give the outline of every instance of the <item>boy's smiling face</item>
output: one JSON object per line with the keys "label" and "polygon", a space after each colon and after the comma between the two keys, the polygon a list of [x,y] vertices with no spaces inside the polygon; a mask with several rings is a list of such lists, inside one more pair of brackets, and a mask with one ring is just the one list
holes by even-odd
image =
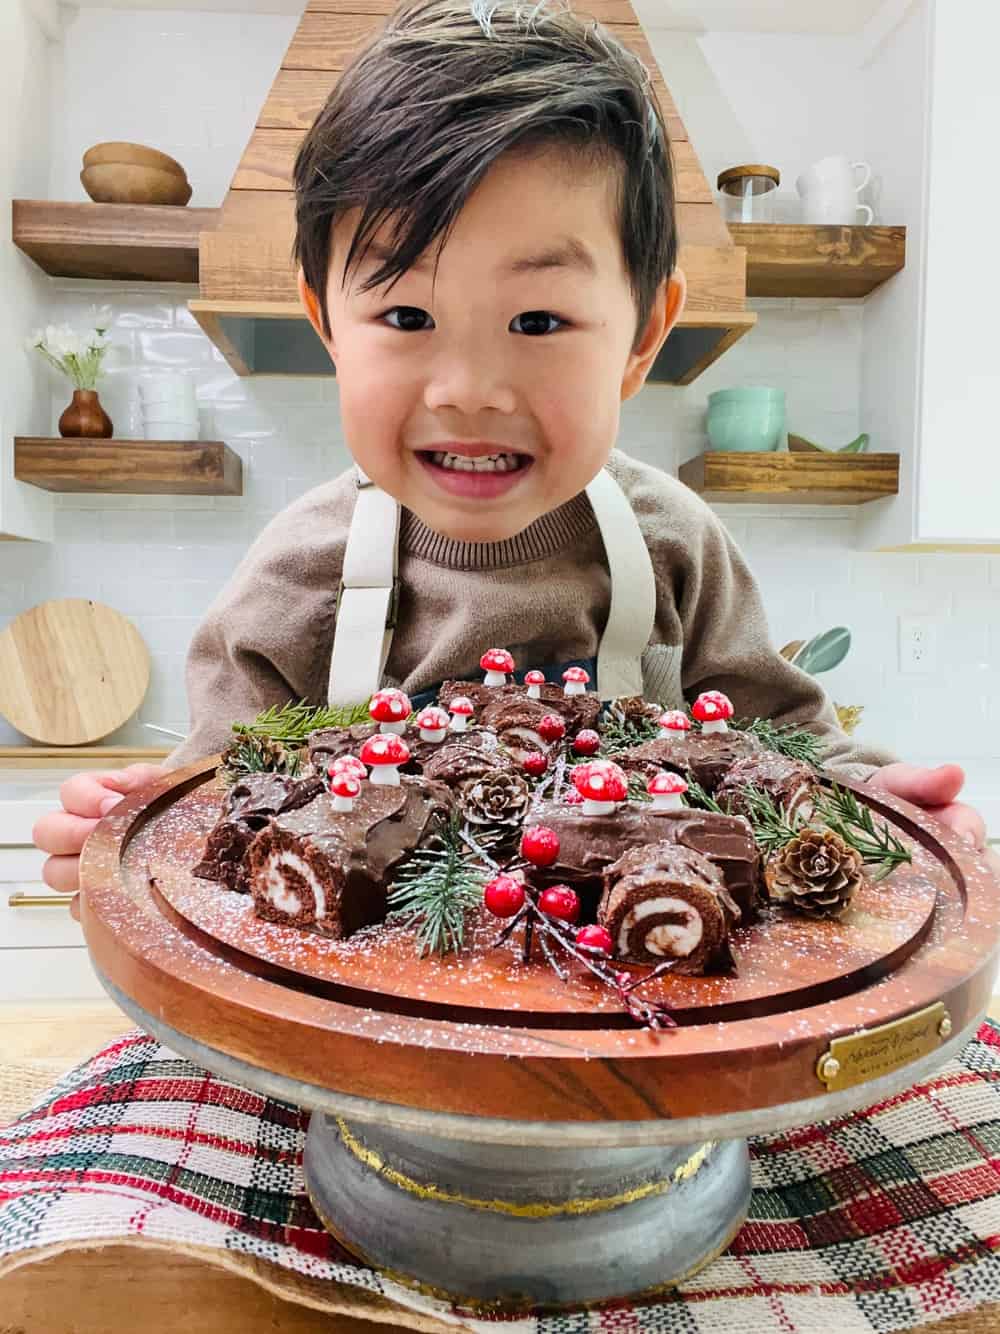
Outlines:
{"label": "boy's smiling face", "polygon": [[[359,287],[385,260],[386,229],[342,288],[343,265],[361,213],[348,214],[334,227],[326,297],[332,337],[324,340],[337,371],[344,435],[353,456],[367,475],[432,529],[453,540],[489,542],[510,538],[584,489],[603,466],[617,438],[621,402],[638,391],[683,304],[684,282],[680,273],[661,288],[638,346],[634,347],[637,318],[615,215],[616,177],[608,168],[576,166],[549,151],[501,158],[470,197],[442,251],[435,279],[433,254],[387,287],[361,292]],[[300,291],[318,333],[317,303],[300,278]]]}

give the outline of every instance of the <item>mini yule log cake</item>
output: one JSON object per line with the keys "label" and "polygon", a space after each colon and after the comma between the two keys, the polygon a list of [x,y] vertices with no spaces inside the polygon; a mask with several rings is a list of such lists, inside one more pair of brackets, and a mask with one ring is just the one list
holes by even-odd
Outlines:
{"label": "mini yule log cake", "polygon": [[245,775],[227,790],[221,816],[209,835],[203,860],[193,868],[193,874],[203,878],[217,880],[231,890],[245,893],[249,890],[246,857],[250,844],[271,818],[313,802],[326,788],[318,774],[297,780],[285,774],[262,771]]}
{"label": "mini yule log cake", "polygon": [[273,817],[250,845],[247,855],[249,885],[259,917],[283,924],[314,927],[319,933],[341,939],[385,918],[387,890],[394,870],[405,857],[442,829],[452,808],[449,790],[442,785],[403,776],[397,786],[362,783],[349,811],[335,811],[329,799],[320,798],[304,807]]}
{"label": "mini yule log cake", "polygon": [[[851,792],[819,782],[819,740],[810,732],[757,719],[736,723],[732,703],[717,690],[700,694],[688,713],[636,697],[600,704],[582,667],[567,668],[561,688],[534,669],[515,682],[511,654],[499,648],[482,654],[483,682],[446,681],[436,703],[415,712],[405,692],[390,686],[353,710],[311,709],[303,703],[269,711],[250,724],[237,724],[218,773],[231,785],[195,873],[252,895],[256,913],[263,919],[341,939],[387,920],[413,927],[418,951],[459,952],[470,911],[505,923],[490,948],[501,948],[519,930],[523,960],[538,960],[564,979],[572,963],[615,992],[631,1017],[655,1028],[673,1022],[662,1005],[640,1000],[635,989],[671,970],[692,976],[736,968],[743,927],[766,932],[769,914],[790,912],[805,931],[809,918],[844,917],[870,866],[879,880],[911,855]],[[632,976],[619,965],[654,965]]]}
{"label": "mini yule log cake", "polygon": [[661,842],[634,847],[612,864],[603,875],[605,888],[597,912],[597,922],[609,932],[617,958],[631,961],[660,963],[665,959],[675,959],[677,973],[699,974],[733,967],[729,937],[730,927],[740,921],[740,911],[727,892],[719,870],[700,853],[674,843]]}

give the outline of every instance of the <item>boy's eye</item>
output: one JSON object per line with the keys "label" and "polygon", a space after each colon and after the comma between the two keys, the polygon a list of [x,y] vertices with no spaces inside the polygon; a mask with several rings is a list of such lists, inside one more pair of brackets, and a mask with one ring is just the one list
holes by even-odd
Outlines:
{"label": "boy's eye", "polygon": [[[554,332],[566,323],[560,317],[548,311],[531,311],[519,314],[512,322],[513,330],[529,336],[545,335]],[[421,322],[432,320],[427,312],[419,308],[409,307],[395,307],[385,312],[382,318],[388,321],[392,327],[404,332],[424,332],[427,327]],[[523,322],[521,328],[515,327],[519,321]]]}

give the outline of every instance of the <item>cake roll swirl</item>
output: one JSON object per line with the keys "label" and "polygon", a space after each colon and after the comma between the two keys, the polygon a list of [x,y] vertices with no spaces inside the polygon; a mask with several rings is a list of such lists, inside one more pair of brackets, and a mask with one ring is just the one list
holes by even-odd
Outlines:
{"label": "cake roll swirl", "polygon": [[712,971],[724,971],[734,965],[729,939],[730,928],[739,921],[740,911],[726,890],[720,872],[701,854],[677,844],[664,842],[633,847],[607,869],[597,919],[611,934],[616,958],[643,963],[660,963],[668,959],[677,959],[676,972],[697,976]]}
{"label": "cake roll swirl", "polygon": [[323,781],[314,776],[299,779],[271,772],[258,772],[244,776],[227,788],[220,817],[208,835],[202,860],[191,869],[197,877],[219,881],[228,889],[238,892],[249,892],[246,864],[246,854],[255,836],[275,815],[307,805],[323,791]]}

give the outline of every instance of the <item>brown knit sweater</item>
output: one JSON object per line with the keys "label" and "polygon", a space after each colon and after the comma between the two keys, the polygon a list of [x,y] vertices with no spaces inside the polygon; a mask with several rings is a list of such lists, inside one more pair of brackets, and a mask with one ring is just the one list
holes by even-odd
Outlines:
{"label": "brown knit sweater", "polygon": [[[610,579],[599,529],[586,494],[580,495],[506,542],[467,544],[441,537],[406,510],[402,516],[399,556],[401,604],[384,680],[415,694],[453,676],[479,680],[478,660],[485,647],[508,647],[519,669],[595,656],[610,607]],[[742,557],[713,513],[688,487],[616,450],[606,466],[630,499],[650,552],[659,591],[653,641],[643,658],[644,694],[669,708],[710,688],[729,694],[738,717],[764,716],[780,723],[807,724],[827,741],[826,764],[845,776],[865,780],[874,768],[895,758],[887,753],[857,746],[839,729],[834,711],[817,681],[785,661],[771,645],[758,589]],[[171,769],[219,751],[227,744],[232,721],[252,719],[260,710],[295,699],[324,705],[332,650],[335,598],[356,492],[354,469],[300,497],[269,523],[209,610],[191,642],[187,666],[191,732],[165,762]]]}

